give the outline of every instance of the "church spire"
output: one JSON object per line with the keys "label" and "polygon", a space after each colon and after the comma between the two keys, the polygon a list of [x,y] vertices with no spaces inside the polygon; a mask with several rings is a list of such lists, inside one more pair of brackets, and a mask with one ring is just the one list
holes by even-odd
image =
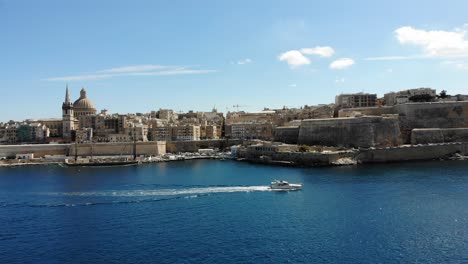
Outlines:
{"label": "church spire", "polygon": [[70,103],[71,100],[70,99],[69,91],[68,87],[68,83],[66,86],[66,91],[65,102],[66,104]]}

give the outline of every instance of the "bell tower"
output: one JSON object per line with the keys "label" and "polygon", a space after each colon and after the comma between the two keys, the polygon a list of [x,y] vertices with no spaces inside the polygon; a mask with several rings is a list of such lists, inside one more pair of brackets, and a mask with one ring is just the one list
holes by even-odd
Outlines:
{"label": "bell tower", "polygon": [[74,113],[74,109],[73,104],[70,99],[68,85],[66,87],[66,91],[65,100],[62,105],[62,119],[63,127],[62,134],[64,139],[71,139],[72,136],[71,131],[75,130]]}

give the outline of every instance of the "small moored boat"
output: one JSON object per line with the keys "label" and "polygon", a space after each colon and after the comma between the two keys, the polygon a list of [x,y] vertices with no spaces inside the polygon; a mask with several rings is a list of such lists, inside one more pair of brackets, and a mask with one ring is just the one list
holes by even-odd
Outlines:
{"label": "small moored boat", "polygon": [[302,184],[297,184],[289,183],[286,181],[280,180],[276,180],[272,182],[271,181],[270,188],[273,190],[301,190],[302,188]]}

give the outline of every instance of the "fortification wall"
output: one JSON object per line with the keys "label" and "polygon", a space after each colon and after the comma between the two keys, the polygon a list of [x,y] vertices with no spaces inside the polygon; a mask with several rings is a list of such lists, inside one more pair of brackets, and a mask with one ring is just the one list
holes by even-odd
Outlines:
{"label": "fortification wall", "polygon": [[310,145],[337,146],[352,147],[394,146],[401,144],[399,124],[397,118],[375,117],[364,116],[366,117],[348,118],[318,119],[303,120],[299,132],[298,144]]}
{"label": "fortification wall", "polygon": [[364,115],[371,116],[379,116],[387,114],[396,114],[395,110],[396,111],[392,106],[383,106],[381,107],[368,107],[352,108],[348,108],[340,109],[338,113],[338,117],[346,117],[353,116],[353,112],[358,112]]}
{"label": "fortification wall", "polygon": [[446,129],[434,128],[428,129],[413,129],[411,136],[411,143],[414,144],[442,143],[453,142],[468,142],[468,128],[450,128]]}
{"label": "fortification wall", "polygon": [[34,157],[42,157],[46,155],[66,155],[68,151],[69,144],[32,144],[30,145],[0,145],[0,157],[4,157],[13,158],[18,154],[34,153]]}
{"label": "fortification wall", "polygon": [[[0,157],[14,157],[18,154],[34,153],[35,157],[42,157],[46,155],[93,156],[131,155],[133,155],[134,143],[130,142],[117,142],[115,143],[72,144],[52,144],[18,145],[0,145]],[[196,152],[201,148],[216,148],[223,149],[235,145],[241,144],[242,140],[202,140],[198,141],[190,141],[168,142],[162,141],[136,142],[136,155],[162,155],[168,152],[176,153],[179,152]]]}
{"label": "fortification wall", "polygon": [[415,128],[468,128],[468,101],[461,101],[459,102],[447,102],[425,103],[417,103],[403,104],[394,106],[396,113],[398,113],[400,117],[400,124],[403,141],[405,143],[411,143],[411,131]]}
{"label": "fortification wall", "polygon": [[[115,143],[104,143],[82,144],[70,144],[69,150],[67,154],[70,156],[78,155],[79,156],[100,156],[123,155],[133,155],[134,151],[134,143],[128,142],[117,142]],[[136,142],[136,155],[161,155],[166,153],[166,143],[163,141],[156,141],[152,142]]]}
{"label": "fortification wall", "polygon": [[291,162],[295,165],[304,166],[326,166],[331,164],[342,158],[348,157],[351,158],[354,156],[354,153],[346,152],[320,153],[322,152],[270,152],[261,154],[257,152],[256,153],[247,151],[244,152],[242,157],[248,159],[249,161],[260,162],[276,161],[287,162]]}
{"label": "fortification wall", "polygon": [[288,144],[297,144],[298,140],[299,132],[299,126],[291,126],[287,127],[277,127],[275,130],[274,137],[274,141],[279,142],[287,143]]}
{"label": "fortification wall", "polygon": [[357,161],[364,163],[387,162],[412,161],[421,160],[427,160],[438,159],[452,156],[456,153],[459,153],[463,155],[468,155],[468,143],[444,143],[446,144],[428,145],[403,146],[387,148],[373,149],[362,150],[356,157]]}
{"label": "fortification wall", "polygon": [[221,139],[217,140],[210,140],[188,141],[179,141],[167,142],[166,147],[168,153],[187,152],[196,152],[200,149],[209,148],[217,148],[221,150],[227,147],[240,144],[242,143],[242,140],[226,139]]}

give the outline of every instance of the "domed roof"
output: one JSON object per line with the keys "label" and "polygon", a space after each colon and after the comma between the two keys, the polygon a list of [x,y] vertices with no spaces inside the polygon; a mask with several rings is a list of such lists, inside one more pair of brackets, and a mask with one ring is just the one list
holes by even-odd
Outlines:
{"label": "domed roof", "polygon": [[89,98],[88,99],[86,95],[86,91],[83,87],[80,93],[80,98],[73,103],[74,108],[80,110],[87,109],[92,110],[96,110],[96,108],[95,106]]}

